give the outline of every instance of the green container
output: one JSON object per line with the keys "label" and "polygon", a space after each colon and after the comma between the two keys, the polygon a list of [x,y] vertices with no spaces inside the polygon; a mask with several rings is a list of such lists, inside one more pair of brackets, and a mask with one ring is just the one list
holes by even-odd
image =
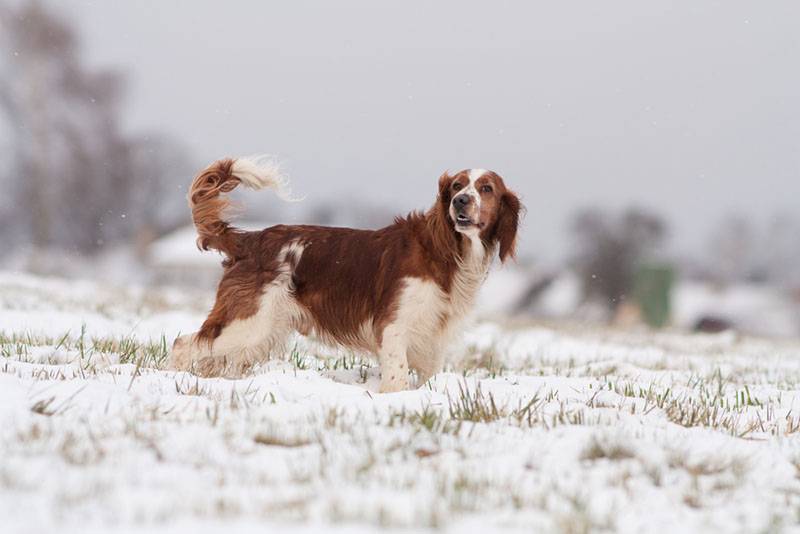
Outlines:
{"label": "green container", "polygon": [[642,319],[650,326],[658,328],[665,326],[669,322],[671,313],[670,300],[671,291],[674,280],[674,271],[672,267],[664,264],[658,265],[643,265],[637,269],[634,279],[634,297],[642,315]]}

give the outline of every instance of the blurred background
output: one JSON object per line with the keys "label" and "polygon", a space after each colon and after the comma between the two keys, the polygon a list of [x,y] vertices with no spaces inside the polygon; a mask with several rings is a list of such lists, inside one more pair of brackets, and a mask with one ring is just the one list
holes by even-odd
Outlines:
{"label": "blurred background", "polygon": [[144,285],[175,284],[207,291],[219,275],[219,256],[197,252],[184,194],[195,172],[217,157],[265,153],[279,157],[302,203],[284,204],[267,194],[245,194],[241,226],[259,228],[283,221],[377,228],[397,214],[431,206],[441,172],[480,166],[498,171],[521,196],[528,210],[522,226],[518,263],[494,271],[481,294],[479,314],[528,320],[608,323],[626,327],[649,326],[793,337],[800,335],[800,191],[800,4],[792,0],[755,4],[751,2],[394,2],[121,2],[0,0],[0,269]]}

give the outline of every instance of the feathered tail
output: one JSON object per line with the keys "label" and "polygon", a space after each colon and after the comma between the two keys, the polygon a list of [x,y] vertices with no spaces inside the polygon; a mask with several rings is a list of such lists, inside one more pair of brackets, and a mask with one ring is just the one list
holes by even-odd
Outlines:
{"label": "feathered tail", "polygon": [[243,158],[235,159],[227,158],[216,161],[196,176],[189,191],[188,198],[193,220],[198,232],[197,246],[202,250],[215,249],[230,257],[238,257],[238,245],[241,232],[224,219],[224,212],[230,205],[230,201],[226,195],[240,184],[255,190],[267,188],[272,189],[282,198],[288,200],[287,183],[280,173],[277,165],[274,161],[264,158]]}

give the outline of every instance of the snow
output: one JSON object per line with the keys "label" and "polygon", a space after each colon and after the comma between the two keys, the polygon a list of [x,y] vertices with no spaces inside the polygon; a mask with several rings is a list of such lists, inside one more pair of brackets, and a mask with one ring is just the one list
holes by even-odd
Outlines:
{"label": "snow", "polygon": [[160,369],[161,350],[179,333],[198,327],[211,302],[209,295],[167,289],[155,290],[0,273],[0,530],[4,532],[195,532],[371,532],[380,527],[407,531],[618,532],[796,531],[800,504],[800,346],[795,342],[742,337],[729,333],[711,335],[491,323],[467,326],[448,368],[420,390],[378,395],[378,370],[371,361],[297,337],[287,358],[267,362],[242,380],[206,379]]}

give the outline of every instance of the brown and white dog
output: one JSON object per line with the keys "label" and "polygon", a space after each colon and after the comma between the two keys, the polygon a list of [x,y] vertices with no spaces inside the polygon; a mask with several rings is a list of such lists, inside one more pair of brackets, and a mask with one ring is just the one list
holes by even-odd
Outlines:
{"label": "brown and white dog", "polygon": [[496,252],[502,262],[514,255],[521,202],[496,173],[480,169],[465,170],[451,176],[446,173],[439,178],[437,202],[425,213],[415,212],[378,231],[303,225],[280,225],[250,233],[232,227],[222,218],[229,201],[224,195],[240,184],[253,189],[271,188],[282,195],[285,183],[274,166],[247,159],[223,159],[212,164],[195,178],[188,195],[201,250],[215,249],[227,256],[212,311],[197,333],[177,338],[171,354],[171,367],[182,370],[193,370],[204,375],[238,375],[283,347],[283,342],[293,330],[335,344],[377,355],[381,370],[380,392],[400,391],[409,388],[409,368],[417,371],[419,386],[442,369],[445,345],[470,309]]}

